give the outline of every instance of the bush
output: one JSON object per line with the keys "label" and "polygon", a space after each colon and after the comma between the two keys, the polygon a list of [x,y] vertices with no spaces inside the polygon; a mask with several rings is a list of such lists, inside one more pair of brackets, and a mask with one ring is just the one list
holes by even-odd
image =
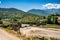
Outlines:
{"label": "bush", "polygon": [[37,37],[33,37],[32,40],[41,40]]}
{"label": "bush", "polygon": [[49,39],[54,40],[60,40],[60,39],[52,38]]}
{"label": "bush", "polygon": [[9,27],[9,25],[7,24],[3,24],[2,27],[5,28]]}

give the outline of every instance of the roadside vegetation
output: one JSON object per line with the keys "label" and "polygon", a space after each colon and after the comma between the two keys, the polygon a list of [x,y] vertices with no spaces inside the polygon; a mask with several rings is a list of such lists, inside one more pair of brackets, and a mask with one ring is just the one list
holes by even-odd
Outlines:
{"label": "roadside vegetation", "polygon": [[49,24],[45,25],[41,25],[37,27],[46,28],[51,28],[60,29],[60,25],[52,24]]}

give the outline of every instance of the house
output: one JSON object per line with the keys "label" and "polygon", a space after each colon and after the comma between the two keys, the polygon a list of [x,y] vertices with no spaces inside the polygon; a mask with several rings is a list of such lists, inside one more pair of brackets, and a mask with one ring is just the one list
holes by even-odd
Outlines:
{"label": "house", "polygon": [[22,27],[29,27],[31,25],[27,24],[22,24]]}
{"label": "house", "polygon": [[36,23],[39,23],[41,25],[46,24],[46,19],[41,19],[36,21],[38,22]]}
{"label": "house", "polygon": [[60,17],[58,17],[57,21],[60,25]]}

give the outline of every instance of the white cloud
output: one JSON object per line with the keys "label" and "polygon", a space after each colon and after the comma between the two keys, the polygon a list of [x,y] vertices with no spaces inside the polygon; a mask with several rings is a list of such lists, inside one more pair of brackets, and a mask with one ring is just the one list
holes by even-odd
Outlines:
{"label": "white cloud", "polygon": [[54,9],[52,8],[56,9],[59,9],[60,8],[60,4],[55,4],[49,3],[41,6],[44,6],[42,7],[49,9]]}
{"label": "white cloud", "polygon": [[1,5],[1,0],[0,3]]}

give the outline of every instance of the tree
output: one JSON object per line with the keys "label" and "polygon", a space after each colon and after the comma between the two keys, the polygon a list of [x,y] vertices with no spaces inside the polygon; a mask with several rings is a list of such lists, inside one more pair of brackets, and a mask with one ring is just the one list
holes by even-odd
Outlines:
{"label": "tree", "polygon": [[45,15],[44,17],[43,15],[43,19],[46,19]]}
{"label": "tree", "polygon": [[13,18],[12,21],[14,21],[14,22],[18,20],[15,18]]}
{"label": "tree", "polygon": [[51,16],[48,16],[47,18],[47,22],[48,24],[52,24],[52,20],[51,22],[52,19]]}
{"label": "tree", "polygon": [[0,21],[2,19],[0,16]]}
{"label": "tree", "polygon": [[57,16],[52,14],[53,15],[48,16],[47,21],[47,23],[52,24],[53,23],[54,24],[58,24],[57,19],[58,17]]}
{"label": "tree", "polygon": [[56,15],[55,20],[55,24],[58,24],[58,19],[57,21],[58,17]]}

